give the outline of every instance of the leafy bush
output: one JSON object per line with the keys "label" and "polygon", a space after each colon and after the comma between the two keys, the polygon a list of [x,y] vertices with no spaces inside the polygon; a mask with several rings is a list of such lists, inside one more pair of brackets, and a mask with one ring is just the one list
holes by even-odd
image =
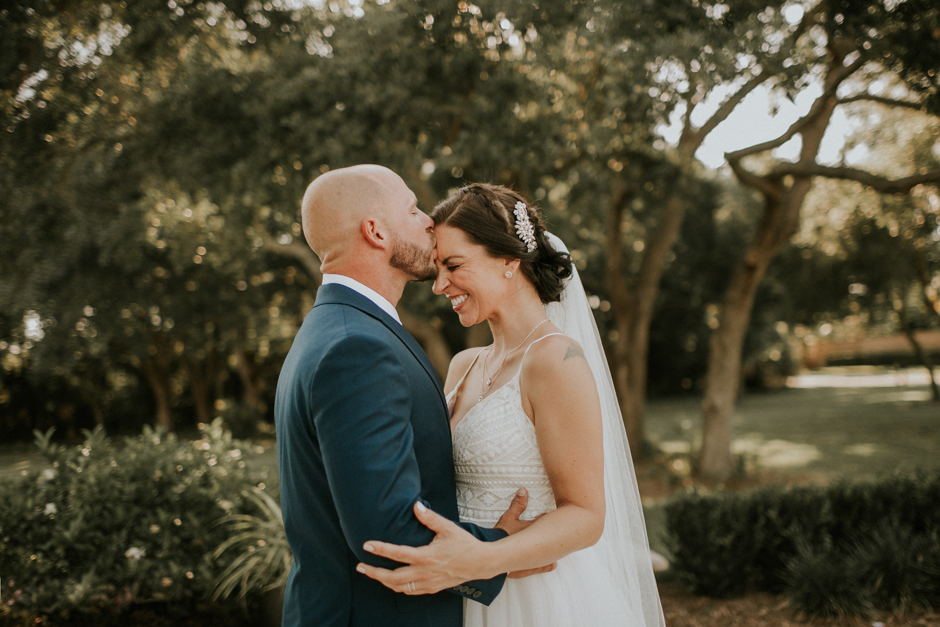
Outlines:
{"label": "leafy bush", "polygon": [[213,598],[227,598],[240,584],[240,595],[243,599],[250,590],[269,592],[285,585],[294,559],[288,543],[279,504],[267,494],[256,489],[243,495],[257,506],[263,516],[245,514],[230,516],[219,521],[231,533],[230,537],[217,548],[214,554],[216,558],[235,550],[234,559],[219,579]]}
{"label": "leafy bush", "polygon": [[940,605],[940,552],[936,530],[930,534],[917,534],[910,528],[888,520],[855,537],[851,542],[839,547],[828,546],[815,548],[806,543],[800,543],[797,555],[788,561],[787,590],[795,606],[808,614],[831,617],[840,617],[851,614],[866,615],[874,609],[885,610],[900,615],[914,609],[926,609]]}
{"label": "leafy bush", "polygon": [[873,607],[900,613],[916,607],[940,607],[940,551],[937,534],[940,527],[940,475],[921,473],[910,476],[894,476],[870,483],[843,483],[828,487],[780,488],[772,485],[746,493],[686,494],[666,506],[667,544],[673,555],[673,568],[693,592],[715,597],[733,596],[754,588],[773,592],[788,591],[797,607],[811,614],[830,616],[866,613]]}
{"label": "leafy bush", "polygon": [[[705,496],[695,492],[667,505],[667,544],[673,556],[672,567],[683,582],[695,593],[721,598],[740,594],[753,575],[752,569],[756,548],[756,535],[746,526],[739,524],[747,515],[745,503],[729,494]],[[699,550],[685,550],[694,546]]]}
{"label": "leafy bush", "polygon": [[809,614],[825,617],[836,617],[841,618],[847,615],[868,615],[873,607],[866,593],[863,575],[849,557],[833,549],[829,546],[816,549],[806,542],[798,542],[795,556],[789,561],[786,574],[787,590],[795,607]]}
{"label": "leafy bush", "polygon": [[228,538],[225,529],[216,523],[222,516],[239,514],[247,507],[242,493],[250,486],[245,461],[251,447],[232,439],[219,420],[203,428],[201,439],[191,442],[147,427],[138,438],[126,438],[121,446],[114,445],[100,429],[87,432],[84,444],[68,447],[50,442],[51,431],[37,436],[37,445],[53,467],[0,483],[0,562],[3,566],[3,585],[6,613],[22,618],[44,616],[56,620],[77,612],[92,613],[128,609],[135,604],[170,601],[178,608],[207,597],[231,560],[214,556],[213,551]]}
{"label": "leafy bush", "polygon": [[233,437],[244,439],[252,437],[257,434],[258,428],[264,417],[263,412],[246,404],[233,399],[221,399],[219,415],[223,421],[224,426],[233,433]]}

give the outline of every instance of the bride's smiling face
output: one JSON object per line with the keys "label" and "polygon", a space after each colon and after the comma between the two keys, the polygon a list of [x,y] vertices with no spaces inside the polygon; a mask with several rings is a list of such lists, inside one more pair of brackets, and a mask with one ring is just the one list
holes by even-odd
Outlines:
{"label": "bride's smiling face", "polygon": [[507,270],[516,273],[520,261],[491,257],[482,246],[471,242],[462,230],[444,225],[437,225],[434,230],[437,241],[437,258],[438,276],[433,285],[433,293],[447,295],[463,326],[467,327],[490,318],[508,294],[511,281],[504,276]]}

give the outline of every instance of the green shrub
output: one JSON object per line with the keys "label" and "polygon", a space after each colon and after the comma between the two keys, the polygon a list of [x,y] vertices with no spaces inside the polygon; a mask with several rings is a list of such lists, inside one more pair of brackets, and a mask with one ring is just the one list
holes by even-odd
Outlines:
{"label": "green shrub", "polygon": [[808,613],[826,616],[863,614],[874,608],[900,613],[916,607],[940,606],[940,550],[937,536],[940,525],[940,475],[920,473],[909,476],[893,476],[869,483],[842,483],[827,487],[782,488],[773,485],[745,493],[684,494],[666,506],[667,542],[676,574],[696,593],[722,598],[749,590],[788,591],[797,607]]}
{"label": "green shrub", "polygon": [[72,448],[49,442],[51,433],[37,435],[37,444],[53,467],[0,484],[0,561],[4,586],[5,612],[19,617],[48,617],[54,621],[76,612],[89,613],[127,610],[136,604],[171,601],[177,608],[207,597],[231,559],[213,557],[213,551],[228,538],[225,529],[216,523],[223,516],[240,514],[246,507],[242,493],[250,487],[245,461],[251,447],[232,439],[218,419],[203,429],[200,441],[179,440],[175,435],[148,428],[138,438],[128,438],[119,446],[113,445],[100,429],[86,433],[86,442]]}
{"label": "green shrub", "polygon": [[[672,567],[682,581],[695,593],[716,597],[726,597],[741,594],[751,577],[757,538],[746,525],[739,524],[747,515],[745,503],[730,494],[708,496],[692,493],[669,504],[666,509],[667,520],[666,543],[673,557]],[[694,546],[698,550],[686,550]]]}
{"label": "green shrub", "polygon": [[236,587],[240,587],[240,597],[244,599],[248,592],[254,590],[266,593],[286,585],[293,560],[293,556],[287,540],[280,506],[273,498],[256,488],[254,492],[247,492],[243,495],[255,504],[262,516],[246,514],[229,516],[219,522],[228,529],[230,536],[215,551],[216,558],[228,554],[234,555],[230,564],[220,577],[212,599],[228,598]]}
{"label": "green shrub", "polygon": [[259,425],[264,417],[263,412],[235,399],[223,399],[219,406],[221,407],[218,413],[225,427],[232,432],[233,437],[244,439],[253,437],[257,434]]}
{"label": "green shrub", "polygon": [[842,618],[848,615],[868,615],[873,608],[864,588],[864,575],[850,558],[829,546],[814,548],[808,542],[797,542],[796,553],[788,562],[785,578],[788,593],[795,608],[811,615],[833,618]]}

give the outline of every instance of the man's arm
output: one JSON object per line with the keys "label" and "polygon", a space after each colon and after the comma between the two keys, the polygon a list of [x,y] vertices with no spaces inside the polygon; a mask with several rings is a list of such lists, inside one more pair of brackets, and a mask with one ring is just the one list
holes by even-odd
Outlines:
{"label": "man's arm", "polygon": [[[395,568],[401,564],[363,551],[363,545],[369,539],[414,547],[428,545],[435,535],[415,518],[411,507],[420,500],[421,482],[413,447],[410,386],[401,363],[392,348],[382,342],[368,336],[351,336],[335,344],[321,360],[312,381],[312,420],[320,446],[327,477],[347,544],[360,561],[386,568]],[[488,603],[499,593],[505,576],[500,576],[487,581],[474,582],[473,593],[455,589],[458,594],[471,597],[479,590],[477,600]],[[494,540],[505,536],[505,531],[477,529],[480,539]]]}

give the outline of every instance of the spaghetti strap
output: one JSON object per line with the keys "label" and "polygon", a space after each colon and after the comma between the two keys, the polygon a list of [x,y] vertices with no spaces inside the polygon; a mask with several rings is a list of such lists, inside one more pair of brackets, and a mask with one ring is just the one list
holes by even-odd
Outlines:
{"label": "spaghetti strap", "polygon": [[563,337],[564,333],[558,332],[547,334],[532,341],[526,349],[520,362],[519,371],[521,373],[523,363],[528,352],[531,347],[536,343],[548,337],[562,335]]}
{"label": "spaghetti strap", "polygon": [[486,351],[486,346],[477,353],[471,362],[464,374],[459,380],[451,392],[454,396],[455,400],[458,392],[463,382],[468,374],[475,364],[480,355]]}

